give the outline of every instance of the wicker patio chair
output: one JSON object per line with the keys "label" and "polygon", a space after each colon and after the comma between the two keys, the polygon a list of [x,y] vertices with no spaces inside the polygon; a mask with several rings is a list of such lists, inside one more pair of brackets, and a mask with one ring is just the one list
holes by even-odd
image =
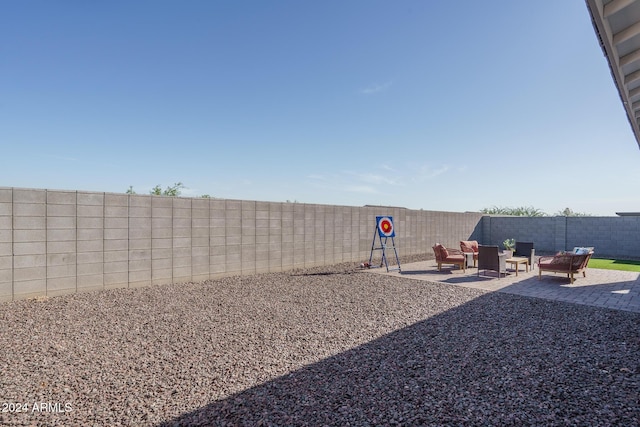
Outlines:
{"label": "wicker patio chair", "polygon": [[535,251],[533,242],[520,242],[516,241],[516,248],[514,256],[529,258],[529,264],[533,269],[535,261]]}
{"label": "wicker patio chair", "polygon": [[478,277],[480,274],[480,270],[490,270],[497,271],[499,279],[503,273],[506,277],[506,260],[509,254],[501,253],[499,250],[498,246],[491,246],[479,245],[478,262]]}

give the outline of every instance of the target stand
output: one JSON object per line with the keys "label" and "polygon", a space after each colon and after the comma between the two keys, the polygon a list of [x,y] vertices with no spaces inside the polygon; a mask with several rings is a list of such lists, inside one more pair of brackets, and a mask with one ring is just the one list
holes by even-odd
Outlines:
{"label": "target stand", "polygon": [[[376,216],[376,228],[374,233],[370,257],[369,261],[369,265],[372,265],[373,255],[374,257],[374,251],[381,250],[382,252],[380,267],[385,266],[387,271],[401,271],[400,263],[394,239],[395,235],[395,232],[393,224],[393,218],[390,216]],[[389,268],[386,250],[390,248],[393,249],[397,264],[397,268]],[[376,247],[376,240],[379,239],[379,247]],[[388,239],[391,239],[391,246],[388,245]]]}

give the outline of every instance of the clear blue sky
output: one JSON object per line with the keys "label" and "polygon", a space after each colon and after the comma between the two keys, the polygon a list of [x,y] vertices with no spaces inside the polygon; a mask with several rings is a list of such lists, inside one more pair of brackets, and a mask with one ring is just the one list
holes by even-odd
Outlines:
{"label": "clear blue sky", "polygon": [[0,186],[116,192],[125,192],[131,184],[138,193],[146,193],[158,183],[163,188],[181,180],[187,187],[183,196],[209,195],[221,198],[361,206],[367,204],[447,211],[474,211],[493,206],[531,206],[552,215],[565,208],[596,215],[614,215],[616,211],[640,211],[640,154],[583,1],[538,0],[460,1],[276,1],[6,1],[2,2],[0,26]]}

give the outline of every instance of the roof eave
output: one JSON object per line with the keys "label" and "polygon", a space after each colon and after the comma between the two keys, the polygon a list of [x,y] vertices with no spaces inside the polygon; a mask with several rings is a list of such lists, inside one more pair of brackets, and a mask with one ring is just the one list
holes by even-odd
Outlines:
{"label": "roof eave", "polygon": [[632,107],[632,102],[630,98],[629,93],[624,83],[624,76],[618,61],[619,57],[614,49],[613,38],[614,35],[605,21],[604,14],[604,7],[601,0],[585,0],[589,11],[595,32],[604,55],[606,59],[620,98],[637,143],[640,149],[640,127],[639,123],[640,117],[640,113],[637,117]]}

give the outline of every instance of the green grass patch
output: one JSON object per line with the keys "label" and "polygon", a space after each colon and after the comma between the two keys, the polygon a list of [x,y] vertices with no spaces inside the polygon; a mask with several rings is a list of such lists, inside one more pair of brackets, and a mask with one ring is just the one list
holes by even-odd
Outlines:
{"label": "green grass patch", "polygon": [[618,270],[625,271],[640,272],[640,261],[630,260],[601,259],[590,258],[588,265],[589,268],[603,269]]}

